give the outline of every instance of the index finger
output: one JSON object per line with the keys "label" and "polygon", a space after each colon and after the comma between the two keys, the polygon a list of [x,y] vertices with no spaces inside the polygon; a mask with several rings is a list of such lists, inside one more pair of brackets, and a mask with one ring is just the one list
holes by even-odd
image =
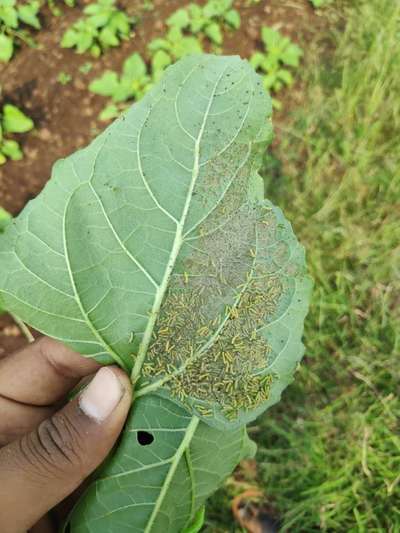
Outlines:
{"label": "index finger", "polygon": [[44,337],[0,361],[0,396],[19,402],[39,406],[49,405],[59,400],[84,377],[95,372],[101,365],[94,360],[83,357],[61,343],[52,339]]}

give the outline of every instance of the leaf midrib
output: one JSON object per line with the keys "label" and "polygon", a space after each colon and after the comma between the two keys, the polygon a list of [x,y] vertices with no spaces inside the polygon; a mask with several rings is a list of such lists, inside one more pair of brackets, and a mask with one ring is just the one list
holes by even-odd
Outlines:
{"label": "leaf midrib", "polygon": [[[191,180],[187,197],[181,217],[176,226],[176,233],[170,257],[166,267],[163,279],[156,293],[156,295],[147,325],[139,348],[131,375],[131,382],[135,385],[140,376],[141,370],[144,363],[151,337],[166,291],[168,287],[169,281],[183,242],[183,230],[192,200],[193,193],[200,171],[200,146],[216,90],[227,68],[227,66],[219,76],[213,88],[204,116],[203,120],[194,148],[194,160]],[[185,81],[191,76],[194,70],[189,73]],[[176,97],[177,102],[179,92]]]}
{"label": "leaf midrib", "polygon": [[144,533],[150,533],[164,500],[174,476],[177,468],[186,450],[188,449],[196,431],[200,421],[197,416],[193,416],[187,427],[184,437],[181,442],[181,443],[177,449],[158,497],[148,522],[144,531]]}

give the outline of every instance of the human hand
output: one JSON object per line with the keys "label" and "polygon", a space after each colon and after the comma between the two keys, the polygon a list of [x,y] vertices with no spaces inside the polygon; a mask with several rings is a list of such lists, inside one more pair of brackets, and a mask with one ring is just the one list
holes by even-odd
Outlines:
{"label": "human hand", "polygon": [[[32,531],[51,532],[55,530],[47,513],[79,487],[83,481],[107,456],[122,429],[131,404],[131,386],[128,376],[118,367],[102,367],[93,360],[84,358],[58,342],[47,338],[43,338],[24,349],[0,361],[0,532],[5,533],[22,533],[41,521]],[[65,396],[81,379],[96,372],[92,382],[76,397],[65,405]]]}

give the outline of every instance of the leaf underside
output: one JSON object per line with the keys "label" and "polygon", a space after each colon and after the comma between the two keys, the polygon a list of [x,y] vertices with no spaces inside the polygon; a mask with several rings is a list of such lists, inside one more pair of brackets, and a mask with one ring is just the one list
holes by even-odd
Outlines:
{"label": "leaf underside", "polygon": [[[109,460],[105,469],[89,487],[74,511],[70,525],[74,533],[96,533],[103,531],[110,533],[156,533],[176,533],[188,526],[194,520],[197,510],[231,472],[240,460],[250,452],[250,443],[244,427],[228,431],[219,431],[200,421],[172,402],[155,396],[148,395],[138,400],[133,409],[127,422],[117,454]],[[144,432],[155,439],[150,445],[140,445],[137,435]]]}
{"label": "leaf underside", "polygon": [[[133,416],[156,400],[167,410],[176,409],[186,413],[188,428],[192,422],[215,436],[222,431],[242,431],[243,426],[279,399],[303,354],[301,338],[312,283],[306,274],[304,252],[280,210],[264,199],[257,172],[263,151],[271,139],[270,101],[252,68],[238,57],[189,56],[168,69],[161,81],[150,93],[85,148],[55,165],[52,178],[40,195],[27,206],[0,238],[0,304],[33,327],[106,364],[115,362],[131,372],[137,398]],[[111,485],[106,480],[97,487],[97,499],[89,495],[78,514],[86,525],[103,512],[95,527],[109,523],[107,512],[118,522],[125,515],[118,502],[109,500],[106,513],[100,503]],[[121,497],[136,501],[144,487],[152,484],[148,480],[140,487],[122,485]],[[131,470],[122,449],[128,437],[126,433],[112,464]],[[184,528],[200,505],[189,510],[186,505],[179,522]],[[228,456],[219,466],[227,473],[232,467]],[[137,531],[156,531],[157,517],[146,528]],[[211,459],[204,453],[205,469]],[[168,485],[167,476],[157,490]],[[79,519],[73,519],[74,529],[79,527]]]}

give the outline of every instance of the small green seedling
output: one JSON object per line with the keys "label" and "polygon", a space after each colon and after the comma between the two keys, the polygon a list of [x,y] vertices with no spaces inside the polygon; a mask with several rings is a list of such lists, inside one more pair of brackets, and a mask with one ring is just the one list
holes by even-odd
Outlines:
{"label": "small green seedling", "polygon": [[232,7],[234,0],[210,0],[203,6],[192,3],[186,7],[176,10],[167,20],[168,31],[164,37],[152,40],[147,47],[152,57],[152,73],[155,77],[154,81],[158,81],[164,69],[169,65],[189,54],[203,53],[204,48],[203,43],[206,38],[214,45],[221,45],[223,41],[223,28],[227,26],[237,30],[240,26],[240,16],[238,11]]}
{"label": "small green seedling", "polygon": [[87,74],[91,71],[93,67],[93,63],[89,62],[85,62],[84,64],[79,67],[79,72],[86,75]]}
{"label": "small green seedling", "polygon": [[[265,88],[275,94],[280,91],[283,87],[292,85],[293,81],[292,73],[285,67],[297,68],[303,53],[302,49],[288,38],[284,36],[278,31],[272,28],[267,27],[263,27],[261,31],[262,40],[265,48],[264,52],[255,52],[251,57],[250,62],[257,71],[263,74],[263,79]],[[277,99],[273,97],[273,103],[275,107],[279,109],[281,105]]]}
{"label": "small green seedling", "polygon": [[38,17],[40,6],[39,0],[31,0],[27,2],[17,4],[16,0],[0,0],[0,61],[5,62],[10,61],[14,53],[18,40],[33,46],[34,43],[28,32],[22,27],[25,25],[32,27],[38,31],[41,27],[40,21]]}
{"label": "small green seedling", "polygon": [[194,3],[192,3],[185,8],[178,9],[167,21],[169,28],[178,28],[181,30],[189,31],[195,35],[201,33],[208,37],[215,45],[221,45],[223,41],[223,27],[227,26],[233,29],[239,29],[241,21],[239,12],[232,7],[234,0],[209,0],[204,6],[200,6]]}
{"label": "small green seedling", "polygon": [[117,72],[108,70],[104,72],[102,76],[92,81],[88,89],[94,93],[111,98],[112,103],[105,108],[101,113],[99,119],[106,120],[117,117],[126,108],[126,102],[140,99],[152,86],[152,78],[146,65],[139,53],[135,53],[125,60],[120,76]]}
{"label": "small green seedling", "polygon": [[69,73],[62,71],[58,74],[57,79],[57,81],[62,85],[66,85],[72,81],[72,77]]}
{"label": "small green seedling", "polygon": [[134,21],[126,13],[115,6],[115,0],[99,0],[95,3],[90,4],[83,9],[84,16],[76,22],[65,32],[61,41],[62,48],[75,48],[78,54],[89,52],[95,57],[99,57],[107,48],[118,46],[122,39],[128,39]]}
{"label": "small green seedling", "polygon": [[15,160],[19,160],[23,158],[23,154],[19,143],[13,139],[8,138],[8,134],[23,133],[30,131],[34,126],[34,122],[15,106],[10,104],[5,104],[0,112],[0,165],[4,164],[7,159]]}
{"label": "small green seedling", "polygon": [[151,41],[148,46],[148,49],[151,54],[155,54],[161,51],[169,57],[169,63],[174,62],[189,54],[201,53],[203,51],[202,44],[199,38],[191,35],[185,35],[179,26],[172,26],[169,30],[164,38],[157,38]]}

